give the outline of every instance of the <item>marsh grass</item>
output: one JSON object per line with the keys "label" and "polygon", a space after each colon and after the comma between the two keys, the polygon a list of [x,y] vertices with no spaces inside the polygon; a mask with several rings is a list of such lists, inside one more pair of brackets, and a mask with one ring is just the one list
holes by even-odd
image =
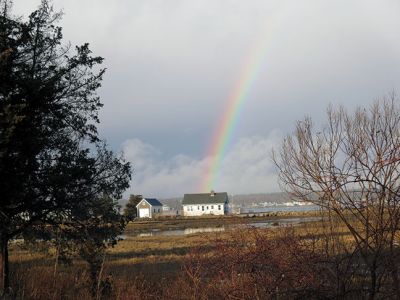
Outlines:
{"label": "marsh grass", "polygon": [[[115,247],[108,250],[107,256],[104,267],[103,277],[112,281],[112,298],[119,299],[140,299],[159,298],[171,284],[181,271],[184,258],[195,248],[201,246],[204,251],[213,251],[213,241],[221,235],[210,234],[196,234],[185,236],[169,236],[128,238],[119,242]],[[12,244],[10,254],[12,290],[15,296],[22,299],[91,299],[89,277],[86,264],[80,260],[74,261],[73,265],[58,265],[55,271],[55,260],[54,251],[44,247],[36,251],[28,250],[19,244]]]}
{"label": "marsh grass", "polygon": [[[306,293],[308,291],[303,283],[313,286],[316,291],[323,283],[311,273],[320,271],[313,269],[313,262],[321,258],[321,253],[327,257],[339,255],[344,251],[344,245],[351,246],[351,237],[343,224],[337,223],[334,230],[321,221],[301,223],[297,226],[276,227],[265,229],[248,228],[244,226],[222,232],[204,233],[176,236],[131,237],[129,233],[135,232],[137,224],[129,225],[126,233],[127,238],[119,242],[115,247],[108,250],[100,285],[102,289],[102,299],[220,299],[232,296],[236,299],[267,299],[275,297],[275,288],[267,290],[261,284],[275,285],[279,288],[290,290],[291,285],[283,284],[275,277],[275,273],[286,272],[291,276],[291,284],[297,288],[296,292]],[[21,299],[91,299],[89,277],[87,266],[83,261],[77,260],[71,265],[59,265],[55,270],[55,260],[54,251],[33,251],[15,244],[11,246],[10,256],[14,297]],[[271,262],[275,263],[275,272],[266,271]],[[210,226],[210,220],[201,220],[196,223]],[[218,221],[213,226],[221,226]],[[176,227],[183,224],[170,224]],[[183,227],[189,224],[185,221]]]}

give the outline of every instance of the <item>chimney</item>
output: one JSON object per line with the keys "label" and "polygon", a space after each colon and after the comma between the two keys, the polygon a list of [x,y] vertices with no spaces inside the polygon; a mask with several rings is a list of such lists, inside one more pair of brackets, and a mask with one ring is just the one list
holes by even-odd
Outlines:
{"label": "chimney", "polygon": [[216,196],[215,195],[215,191],[213,190],[211,190],[210,195],[212,197]]}

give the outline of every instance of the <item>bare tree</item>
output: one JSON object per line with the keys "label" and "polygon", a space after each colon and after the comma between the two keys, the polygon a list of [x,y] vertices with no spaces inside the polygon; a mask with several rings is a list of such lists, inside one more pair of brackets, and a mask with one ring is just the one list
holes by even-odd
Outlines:
{"label": "bare tree", "polygon": [[359,108],[353,113],[349,113],[342,107],[335,109],[330,107],[327,112],[327,125],[319,130],[315,128],[311,119],[307,118],[297,123],[294,133],[285,138],[278,152],[273,152],[273,159],[278,169],[282,187],[298,199],[312,202],[327,210],[344,223],[352,237],[353,253],[363,264],[364,268],[359,273],[359,278],[363,283],[363,287],[367,289],[369,298],[374,299],[383,289],[400,298],[399,283],[399,254],[400,186],[400,108],[397,97],[393,94],[383,99],[375,102],[367,109]]}

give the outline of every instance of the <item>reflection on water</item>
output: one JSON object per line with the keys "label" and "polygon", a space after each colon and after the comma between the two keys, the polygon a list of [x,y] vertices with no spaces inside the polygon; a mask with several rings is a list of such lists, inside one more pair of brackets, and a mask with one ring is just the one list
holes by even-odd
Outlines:
{"label": "reflection on water", "polygon": [[225,231],[225,227],[217,227],[211,228],[213,227],[210,227],[206,228],[186,228],[184,231],[184,233],[185,235],[190,234],[200,233],[211,232],[220,232]]}
{"label": "reflection on water", "polygon": [[225,231],[225,227],[203,227],[199,228],[188,228],[184,229],[168,230],[164,230],[154,229],[147,232],[142,232],[135,235],[139,237],[161,236],[162,236],[185,235],[199,233],[220,232]]}
{"label": "reflection on water", "polygon": [[291,218],[271,220],[262,222],[255,222],[244,224],[237,224],[225,225],[221,227],[202,227],[196,228],[174,229],[170,230],[150,229],[147,231],[134,233],[128,236],[124,236],[121,238],[138,237],[166,236],[187,235],[192,234],[201,233],[222,232],[226,230],[245,226],[250,227],[261,228],[265,228],[277,226],[292,226],[297,225],[304,222],[308,222],[317,221],[321,219],[318,217],[307,217],[305,218]]}

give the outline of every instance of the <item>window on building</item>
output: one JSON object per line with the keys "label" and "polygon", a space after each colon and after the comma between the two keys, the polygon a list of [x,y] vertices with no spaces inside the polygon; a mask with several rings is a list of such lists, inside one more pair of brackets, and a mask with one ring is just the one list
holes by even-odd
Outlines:
{"label": "window on building", "polygon": [[218,210],[221,210],[221,205],[218,205]]}
{"label": "window on building", "polygon": [[200,210],[200,206],[198,206],[198,210]]}
{"label": "window on building", "polygon": [[204,211],[204,206],[202,206],[202,211]]}
{"label": "window on building", "polygon": [[211,209],[214,209],[214,206],[212,204]]}
{"label": "window on building", "polygon": [[160,209],[158,209],[158,212],[160,212]]}
{"label": "window on building", "polygon": [[156,209],[153,209],[154,214],[156,211]]}
{"label": "window on building", "polygon": [[206,209],[208,210],[209,208],[207,205]]}

